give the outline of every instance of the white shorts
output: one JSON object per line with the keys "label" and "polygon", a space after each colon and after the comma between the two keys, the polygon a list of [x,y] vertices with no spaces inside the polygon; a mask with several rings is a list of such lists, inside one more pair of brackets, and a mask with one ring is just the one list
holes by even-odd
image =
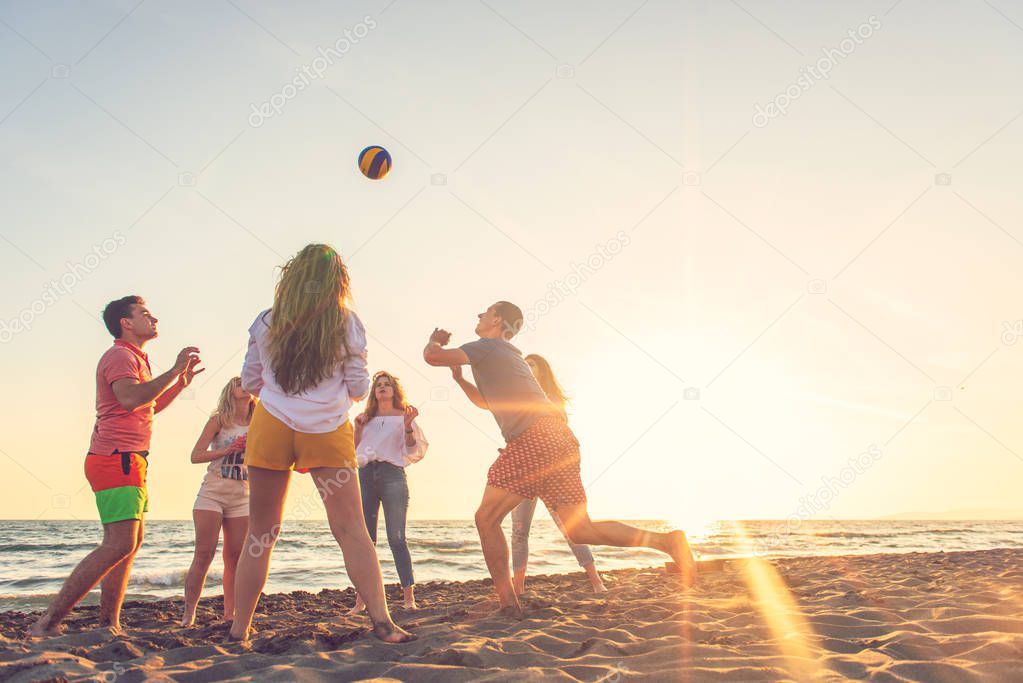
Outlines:
{"label": "white shorts", "polygon": [[247,481],[227,479],[212,475],[202,484],[192,510],[202,510],[218,512],[225,518],[246,517],[249,513],[249,490]]}

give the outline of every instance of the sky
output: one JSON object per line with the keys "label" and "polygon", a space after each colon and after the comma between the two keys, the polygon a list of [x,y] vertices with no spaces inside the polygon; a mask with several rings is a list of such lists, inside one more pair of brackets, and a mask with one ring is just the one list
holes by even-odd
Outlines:
{"label": "sky", "polygon": [[[156,369],[169,367],[181,346],[199,346],[206,369],[189,392],[156,418],[149,477],[151,518],[187,519],[205,468],[189,464],[189,453],[224,384],[239,372],[249,324],[271,301],[278,267],[309,241],[332,243],[350,266],[356,307],[370,334],[370,368],[399,375],[431,444],[425,459],[409,469],[412,518],[471,518],[501,437],[494,421],[459,394],[446,370],[425,366],[420,352],[434,326],[448,328],[457,344],[472,340],[476,314],[498,299],[518,302],[530,323],[516,344],[548,358],[571,397],[571,421],[583,448],[583,473],[593,517],[667,519],[692,527],[713,519],[873,517],[910,511],[1018,510],[1023,464],[1023,400],[1022,197],[1017,184],[1023,147],[1023,6],[1004,0],[840,2],[514,2],[493,0],[270,3],[125,1],[92,3],[0,2],[0,371],[5,389],[0,394],[0,519],[98,519],[82,467],[94,418],[95,364],[111,341],[98,316],[107,301],[133,292],[145,296],[162,332],[147,348]],[[371,143],[388,148],[395,168],[380,182],[359,175],[357,153]],[[313,487],[301,476],[293,484],[286,519],[312,514]]]}

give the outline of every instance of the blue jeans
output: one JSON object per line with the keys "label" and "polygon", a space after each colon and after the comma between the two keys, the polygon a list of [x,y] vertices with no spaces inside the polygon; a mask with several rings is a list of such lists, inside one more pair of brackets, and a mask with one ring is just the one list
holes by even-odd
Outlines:
{"label": "blue jeans", "polygon": [[[520,571],[525,569],[528,559],[528,537],[537,502],[537,498],[524,500],[512,512],[512,562],[513,570]],[[585,567],[595,562],[589,546],[573,544],[569,539],[560,518],[555,511],[548,509],[551,517],[565,538],[581,567]]]}
{"label": "blue jeans", "polygon": [[415,585],[410,554],[406,538],[406,520],[409,501],[409,493],[406,476],[404,469],[389,463],[374,461],[360,468],[359,477],[364,517],[369,534],[375,545],[377,538],[378,514],[382,503],[384,513],[386,533],[401,585],[406,588]]}

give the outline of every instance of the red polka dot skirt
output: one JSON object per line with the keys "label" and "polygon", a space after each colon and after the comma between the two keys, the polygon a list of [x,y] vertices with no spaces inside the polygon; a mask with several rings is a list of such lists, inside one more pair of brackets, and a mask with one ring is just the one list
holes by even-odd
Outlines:
{"label": "red polka dot skirt", "polygon": [[586,503],[586,496],[581,480],[579,443],[565,421],[558,417],[545,417],[537,420],[527,430],[498,451],[499,455],[488,471],[487,484],[527,498],[539,498],[552,510],[560,506]]}

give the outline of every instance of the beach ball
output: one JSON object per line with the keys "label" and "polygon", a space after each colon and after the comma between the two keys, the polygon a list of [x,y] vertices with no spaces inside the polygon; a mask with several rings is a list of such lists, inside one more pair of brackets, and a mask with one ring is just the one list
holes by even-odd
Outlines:
{"label": "beach ball", "polygon": [[368,178],[375,180],[382,179],[391,170],[392,164],[391,156],[387,150],[379,146],[371,145],[361,151],[358,158],[358,163],[360,171]]}

